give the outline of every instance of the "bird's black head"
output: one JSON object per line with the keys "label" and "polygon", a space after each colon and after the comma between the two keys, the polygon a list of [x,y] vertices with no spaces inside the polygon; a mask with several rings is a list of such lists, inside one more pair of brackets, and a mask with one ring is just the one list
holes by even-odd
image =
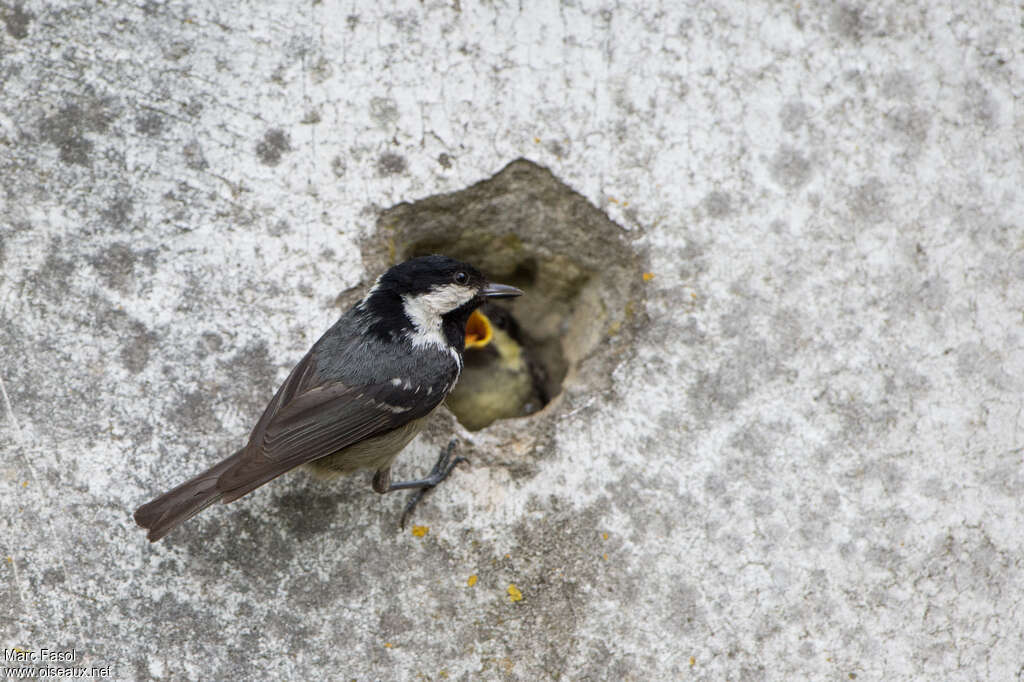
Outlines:
{"label": "bird's black head", "polygon": [[393,291],[402,296],[426,294],[433,290],[449,287],[454,291],[456,288],[470,291],[484,287],[487,282],[483,275],[472,265],[440,255],[431,255],[411,259],[392,267],[379,278],[377,287]]}
{"label": "bird's black head", "polygon": [[463,351],[465,326],[472,311],[487,299],[518,296],[524,292],[511,286],[490,283],[474,266],[444,256],[432,255],[412,259],[394,266],[381,276],[371,290],[359,305],[363,312],[371,317],[370,332],[387,339],[393,339],[403,335],[407,336],[414,346],[430,345]]}

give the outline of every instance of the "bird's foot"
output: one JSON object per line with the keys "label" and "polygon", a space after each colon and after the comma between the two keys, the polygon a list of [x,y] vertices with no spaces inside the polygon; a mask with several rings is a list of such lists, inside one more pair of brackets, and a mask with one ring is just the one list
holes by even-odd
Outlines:
{"label": "bird's foot", "polygon": [[400,526],[404,528],[414,509],[428,491],[446,479],[457,465],[462,462],[468,461],[465,457],[459,456],[452,458],[452,454],[457,444],[457,439],[453,437],[443,450],[431,471],[424,479],[396,484],[391,484],[391,489],[417,488],[416,492],[411,496],[404,510],[400,520]]}

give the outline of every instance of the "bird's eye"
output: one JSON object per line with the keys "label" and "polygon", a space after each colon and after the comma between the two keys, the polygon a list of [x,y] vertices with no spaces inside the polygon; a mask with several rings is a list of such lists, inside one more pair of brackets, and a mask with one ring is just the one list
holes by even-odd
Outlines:
{"label": "bird's eye", "polygon": [[469,277],[467,273],[463,271],[458,271],[454,276],[454,281],[459,284],[463,285],[467,283],[469,279]]}

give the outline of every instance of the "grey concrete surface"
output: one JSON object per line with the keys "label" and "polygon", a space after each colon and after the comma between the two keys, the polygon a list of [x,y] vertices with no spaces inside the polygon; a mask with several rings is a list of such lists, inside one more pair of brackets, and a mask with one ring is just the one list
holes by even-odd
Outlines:
{"label": "grey concrete surface", "polygon": [[[190,3],[109,1],[0,3],[0,640],[5,651],[76,650],[78,666],[109,666],[114,679],[633,679],[1019,679],[1024,669],[1021,389],[1024,385],[1024,28],[1019,3],[829,2],[295,2]],[[403,498],[375,496],[365,475],[329,484],[293,473],[233,504],[208,510],[158,545],[148,544],[129,516],[136,506],[236,448],[287,370],[376,272],[365,250],[378,239],[381,211],[401,202],[464,189],[523,156],[539,164],[618,224],[646,277],[635,334],[620,352],[603,355],[604,388],[575,383],[540,416],[470,434],[442,415],[399,461],[397,476],[422,472],[454,431],[472,460],[416,512],[422,535],[396,529]]]}

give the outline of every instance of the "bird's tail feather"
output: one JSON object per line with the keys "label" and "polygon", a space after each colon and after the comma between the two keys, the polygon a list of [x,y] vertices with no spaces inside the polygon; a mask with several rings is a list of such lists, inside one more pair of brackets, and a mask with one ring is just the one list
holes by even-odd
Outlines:
{"label": "bird's tail feather", "polygon": [[172,529],[221,499],[224,494],[216,488],[219,476],[240,459],[244,452],[244,448],[206,471],[139,507],[134,513],[134,518],[139,526],[148,529],[147,538],[152,542],[158,541]]}

